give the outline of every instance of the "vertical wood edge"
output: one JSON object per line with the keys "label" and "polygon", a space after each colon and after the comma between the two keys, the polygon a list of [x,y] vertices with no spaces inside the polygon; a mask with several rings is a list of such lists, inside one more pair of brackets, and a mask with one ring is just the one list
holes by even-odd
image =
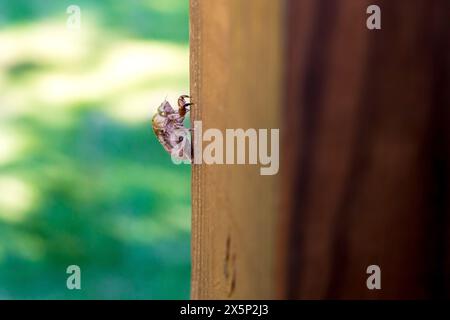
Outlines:
{"label": "vertical wood edge", "polygon": [[[202,233],[201,204],[201,166],[193,164],[191,173],[192,177],[191,182],[192,203],[191,246],[191,299],[199,299],[203,296],[202,289],[202,281],[201,277],[202,263],[201,247],[202,247],[201,237]],[[200,0],[190,0],[190,20],[189,24],[190,32],[190,90],[191,100],[194,104],[191,110],[191,127],[193,127],[194,121],[201,119],[200,82],[200,77],[201,73],[200,66],[200,49],[201,27]]]}

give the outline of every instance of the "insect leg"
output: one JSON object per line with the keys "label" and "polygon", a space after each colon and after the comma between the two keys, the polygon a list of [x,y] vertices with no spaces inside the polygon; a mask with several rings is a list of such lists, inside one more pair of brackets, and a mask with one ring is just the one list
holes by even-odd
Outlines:
{"label": "insect leg", "polygon": [[179,108],[178,113],[182,116],[184,116],[187,112],[191,111],[189,110],[191,109],[186,107],[193,105],[193,103],[187,102],[186,103],[186,99],[191,98],[187,95],[181,95],[178,100],[178,104]]}

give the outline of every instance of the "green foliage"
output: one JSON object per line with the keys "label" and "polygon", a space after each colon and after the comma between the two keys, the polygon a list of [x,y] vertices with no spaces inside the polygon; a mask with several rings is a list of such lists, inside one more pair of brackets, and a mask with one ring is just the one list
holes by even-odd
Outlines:
{"label": "green foliage", "polygon": [[113,0],[104,0],[98,1],[86,0],[68,1],[16,0],[12,1],[6,0],[0,0],[0,10],[1,14],[0,27],[7,27],[13,24],[25,24],[32,23],[36,20],[61,15],[69,5],[75,4],[81,7],[83,11],[95,16],[100,27],[111,32],[118,32],[126,35],[143,37],[148,39],[165,40],[187,44],[189,39],[188,16],[188,0],[131,0],[127,1]]}
{"label": "green foliage", "polygon": [[[14,49],[25,45],[29,32],[49,25],[58,32],[65,29],[67,1],[0,0],[0,46],[3,37],[13,42],[7,62],[0,62],[0,124],[0,185],[0,298],[83,299],[176,299],[189,297],[190,261],[190,167],[186,165],[175,166],[154,137],[149,120],[150,109],[148,97],[164,99],[164,93],[185,94],[188,90],[188,2],[183,0],[159,1],[77,1],[83,13],[83,31],[90,36],[89,40],[79,40],[87,46],[77,54],[70,51],[65,55],[65,44],[55,39],[49,45],[62,47],[56,52],[33,53]],[[136,69],[142,73],[122,78],[123,71],[111,71],[111,64],[104,64],[108,60],[126,62],[126,56],[149,52],[148,58],[156,64]],[[81,266],[82,291],[66,289],[66,267],[72,264]],[[116,58],[119,47],[124,58]]]}

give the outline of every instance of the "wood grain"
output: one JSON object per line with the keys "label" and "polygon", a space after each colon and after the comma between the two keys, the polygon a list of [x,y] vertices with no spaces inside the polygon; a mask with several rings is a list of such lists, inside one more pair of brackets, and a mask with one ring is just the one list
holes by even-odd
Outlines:
{"label": "wood grain", "polygon": [[[280,262],[284,277],[279,290],[286,298],[332,299],[393,299],[449,297],[449,267],[448,243],[450,227],[448,210],[449,162],[449,48],[448,1],[416,1],[290,0],[288,8],[287,49],[287,103],[285,111],[289,116],[285,133],[282,166],[285,222],[282,230],[287,230]],[[369,4],[378,4],[382,9],[382,30],[372,31],[365,28],[365,10]],[[368,290],[366,286],[366,267],[372,264],[380,265],[382,272],[382,290]]]}
{"label": "wood grain", "polygon": [[[191,93],[193,103],[192,120],[203,120],[203,129],[216,128],[220,130],[242,128],[268,129],[280,127],[280,104],[282,96],[282,13],[281,2],[269,0],[250,1],[232,0],[191,0]],[[275,248],[277,239],[278,185],[277,176],[261,176],[257,165],[193,165],[192,178],[192,299],[245,299],[266,299],[275,297]]]}

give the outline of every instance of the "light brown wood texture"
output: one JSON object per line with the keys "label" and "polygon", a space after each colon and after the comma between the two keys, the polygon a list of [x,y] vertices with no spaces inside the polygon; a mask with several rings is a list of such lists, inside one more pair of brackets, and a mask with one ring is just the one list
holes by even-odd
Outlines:
{"label": "light brown wood texture", "polygon": [[[266,128],[280,128],[280,106],[282,95],[282,1],[265,0],[253,1],[231,0],[191,0],[191,97],[195,104],[192,110],[192,120],[203,120],[203,129],[216,128],[225,132],[226,128]],[[276,278],[275,273],[275,247],[277,243],[278,186],[278,176],[260,176],[259,165],[203,165],[193,165],[192,182],[193,215],[192,220],[192,299],[267,299],[275,297]]]}

